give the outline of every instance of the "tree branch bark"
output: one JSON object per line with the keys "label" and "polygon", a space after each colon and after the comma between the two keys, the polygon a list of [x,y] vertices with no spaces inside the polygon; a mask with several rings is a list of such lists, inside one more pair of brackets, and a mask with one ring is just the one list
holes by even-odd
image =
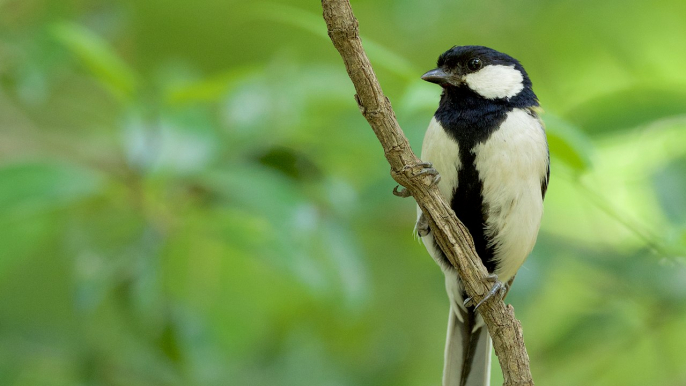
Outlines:
{"label": "tree branch bark", "polygon": [[[453,211],[443,200],[436,186],[431,186],[432,176],[418,175],[421,170],[420,161],[413,152],[397,121],[389,100],[384,94],[363,48],[359,36],[357,19],[353,15],[349,0],[322,0],[323,13],[331,40],[340,54],[357,93],[355,97],[361,112],[371,126],[382,145],[394,179],[411,193],[428,219],[433,236],[451,263],[457,270],[467,294],[477,303],[485,297],[493,283],[486,279],[488,273],[475,251],[472,238],[465,226],[458,220]],[[521,324],[515,317],[513,308],[494,297],[478,309],[488,328],[503,372],[505,386],[515,386],[534,385],[529,366],[529,360],[524,343]]]}

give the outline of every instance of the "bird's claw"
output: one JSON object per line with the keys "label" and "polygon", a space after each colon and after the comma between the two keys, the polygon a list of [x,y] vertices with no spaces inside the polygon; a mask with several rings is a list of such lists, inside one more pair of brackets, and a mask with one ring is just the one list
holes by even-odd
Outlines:
{"label": "bird's claw", "polygon": [[[439,183],[441,179],[441,177],[437,170],[434,168],[431,162],[421,162],[415,166],[420,166],[423,168],[417,174],[417,176],[426,175],[426,174],[435,176],[434,177],[430,185],[431,187]],[[399,188],[399,186],[395,186],[392,193],[396,196],[404,198],[411,196],[411,193],[405,188]]]}
{"label": "bird's claw", "polygon": [[[485,302],[494,296],[499,295],[502,300],[506,294],[508,289],[507,285],[506,285],[499,281],[496,274],[490,274],[486,279],[494,283],[490,290],[479,303],[476,304],[474,308],[475,311]],[[465,307],[472,306],[473,302],[471,297],[467,297],[463,303]]]}
{"label": "bird's claw", "polygon": [[416,226],[415,226],[418,236],[422,237],[427,236],[430,232],[429,224],[427,219],[423,213],[422,213],[417,221]]}
{"label": "bird's claw", "polygon": [[399,197],[404,198],[411,196],[411,193],[405,188],[401,188],[399,191],[399,186],[398,184],[395,188],[394,186],[393,193],[394,195]]}
{"label": "bird's claw", "polygon": [[431,186],[435,185],[439,183],[441,179],[441,177],[437,170],[434,168],[432,163],[430,162],[423,162],[419,164],[418,165],[418,166],[422,166],[422,170],[416,175],[423,175],[427,174],[435,176],[434,177],[434,178],[430,185]]}

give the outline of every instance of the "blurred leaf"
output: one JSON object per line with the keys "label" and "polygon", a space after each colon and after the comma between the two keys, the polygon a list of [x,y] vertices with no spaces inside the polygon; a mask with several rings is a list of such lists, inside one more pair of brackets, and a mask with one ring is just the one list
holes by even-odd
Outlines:
{"label": "blurred leaf", "polygon": [[376,64],[390,72],[408,80],[416,80],[424,72],[414,67],[408,60],[407,60],[402,56],[371,39],[361,36],[361,39],[372,64]]}
{"label": "blurred leaf", "polygon": [[260,166],[245,164],[240,166],[236,165],[230,169],[214,172],[208,175],[206,180],[208,185],[219,194],[229,199],[233,204],[256,213],[265,214],[275,221],[282,222],[290,222],[296,211],[296,207],[303,204],[303,197],[299,191],[298,186],[286,177],[270,169]]}
{"label": "blurred leaf", "polygon": [[366,267],[363,260],[357,241],[348,229],[341,224],[333,221],[325,221],[321,229],[324,243],[324,251],[329,257],[332,268],[329,272],[335,272],[338,276],[341,283],[341,287],[345,295],[345,299],[352,308],[359,307],[368,296],[368,288]]}
{"label": "blurred leaf", "polygon": [[441,93],[441,89],[434,84],[431,84],[424,81],[415,80],[409,84],[400,101],[400,105],[398,109],[398,114],[413,114],[422,111],[432,112],[437,109]]}
{"label": "blurred leaf", "polygon": [[608,94],[588,101],[574,108],[565,114],[567,117],[587,133],[595,135],[640,126],[666,117],[684,114],[686,113],[686,93],[678,89],[664,89],[641,87],[637,87]]}
{"label": "blurred leaf", "polygon": [[[264,2],[254,8],[254,17],[264,19],[285,23],[302,29],[329,41],[326,24],[320,15],[313,14],[295,7],[274,3],[270,3]],[[414,80],[422,73],[410,63],[410,62],[400,55],[369,38],[361,35],[361,39],[367,54],[371,62],[402,78],[409,80]]]}
{"label": "blurred leaf", "polygon": [[95,192],[101,183],[99,176],[89,170],[69,165],[50,163],[33,162],[29,163],[9,165],[0,169],[0,212],[4,216],[19,218],[42,211],[54,209],[83,198]]}
{"label": "blurred leaf", "polygon": [[272,251],[281,251],[268,256],[279,264],[293,266],[293,260],[307,256],[302,246],[295,240],[300,233],[307,232],[310,225],[307,218],[303,219],[302,209],[306,204],[295,183],[282,174],[267,168],[247,164],[224,171],[210,173],[202,182],[216,193],[217,197],[228,202],[233,206],[253,214],[254,220],[261,219],[260,227],[265,238],[262,242],[264,249]]}
{"label": "blurred leaf", "polygon": [[316,164],[305,155],[287,147],[279,146],[269,149],[257,159],[263,165],[279,171],[285,175],[296,180],[309,180],[321,177],[321,171],[317,168]]}
{"label": "blurred leaf", "polygon": [[157,119],[151,120],[147,119],[141,114],[135,111],[129,114],[123,125],[123,143],[128,162],[137,169],[149,172],[174,173],[179,175],[192,173],[204,170],[211,161],[216,153],[218,142],[205,114],[199,110],[188,109],[184,111],[179,109],[173,109],[172,111],[163,113]]}
{"label": "blurred leaf", "polygon": [[552,156],[556,157],[562,161],[573,170],[577,172],[582,172],[588,170],[591,165],[590,154],[592,150],[592,146],[590,140],[578,128],[556,116],[546,112],[543,116],[546,127],[546,132],[548,139],[549,149]]}
{"label": "blurred leaf", "polygon": [[133,69],[128,66],[115,52],[113,48],[103,39],[84,27],[71,23],[60,23],[52,26],[51,30],[54,37],[80,59],[100,83],[119,98],[130,100],[134,94],[137,84],[137,77]]}
{"label": "blurred leaf", "polygon": [[686,170],[686,159],[682,158],[673,161],[657,172],[653,177],[653,184],[657,198],[663,209],[665,215],[674,223],[680,225],[686,224],[686,173],[683,172]]}
{"label": "blurred leaf", "polygon": [[0,225],[5,231],[0,234],[0,273],[15,260],[23,257],[41,246],[41,242],[53,237],[59,228],[52,218],[38,215],[58,209],[96,192],[101,182],[96,174],[84,169],[66,165],[33,162],[21,164],[8,165],[0,169]]}
{"label": "blurred leaf", "polygon": [[252,74],[259,74],[261,68],[258,64],[257,66],[248,66],[233,68],[223,73],[194,82],[188,82],[170,87],[165,98],[168,103],[173,104],[180,104],[204,102],[212,102],[221,99],[231,88],[236,82],[241,80]]}
{"label": "blurred leaf", "polygon": [[10,271],[15,264],[35,254],[42,255],[51,253],[51,241],[55,239],[55,235],[59,232],[61,224],[52,216],[32,216],[22,221],[17,220],[17,215],[10,218],[4,218],[0,217],[0,225],[4,231],[0,235],[0,277],[5,277],[4,274]]}

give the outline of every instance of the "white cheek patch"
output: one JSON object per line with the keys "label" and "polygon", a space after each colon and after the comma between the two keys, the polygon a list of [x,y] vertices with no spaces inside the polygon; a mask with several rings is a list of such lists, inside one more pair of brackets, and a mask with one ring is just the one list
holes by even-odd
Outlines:
{"label": "white cheek patch", "polygon": [[501,65],[489,65],[474,73],[466,75],[464,79],[466,83],[471,89],[487,99],[504,98],[510,98],[518,94],[524,88],[522,73],[514,67],[514,65],[509,66]]}

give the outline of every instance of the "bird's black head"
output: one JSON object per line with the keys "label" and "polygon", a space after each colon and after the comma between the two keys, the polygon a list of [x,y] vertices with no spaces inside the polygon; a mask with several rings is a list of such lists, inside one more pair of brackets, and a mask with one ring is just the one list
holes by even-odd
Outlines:
{"label": "bird's black head", "polygon": [[438,60],[436,69],[429,71],[422,76],[423,80],[441,85],[448,93],[453,89],[462,89],[467,88],[480,97],[489,100],[500,100],[527,99],[531,105],[537,105],[536,97],[533,93],[531,81],[521,64],[515,59],[508,55],[483,46],[455,46],[441,55]]}

